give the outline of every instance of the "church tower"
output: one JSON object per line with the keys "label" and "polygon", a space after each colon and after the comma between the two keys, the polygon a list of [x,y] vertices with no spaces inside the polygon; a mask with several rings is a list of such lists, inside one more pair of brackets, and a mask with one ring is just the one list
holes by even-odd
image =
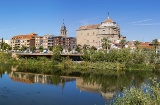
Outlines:
{"label": "church tower", "polygon": [[60,32],[60,36],[66,37],[67,35],[67,30],[64,23],[64,19],[63,21],[63,24],[62,24]]}

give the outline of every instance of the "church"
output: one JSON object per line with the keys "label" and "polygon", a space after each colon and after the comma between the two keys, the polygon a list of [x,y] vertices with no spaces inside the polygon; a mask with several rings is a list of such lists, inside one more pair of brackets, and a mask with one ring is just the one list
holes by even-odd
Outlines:
{"label": "church", "polygon": [[77,31],[76,29],[77,45],[81,45],[81,46],[85,45],[89,45],[90,47],[93,46],[97,48],[100,48],[102,44],[102,39],[105,38],[109,39],[112,43],[118,40],[121,40],[126,38],[124,37],[120,34],[120,26],[114,22],[108,15],[108,17],[105,21],[101,22],[101,24],[90,25],[78,27],[80,28]]}

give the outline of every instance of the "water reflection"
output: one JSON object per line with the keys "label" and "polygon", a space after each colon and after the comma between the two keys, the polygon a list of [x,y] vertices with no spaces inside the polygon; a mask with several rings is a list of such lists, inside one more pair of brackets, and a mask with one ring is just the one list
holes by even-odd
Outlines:
{"label": "water reflection", "polygon": [[124,87],[129,87],[133,86],[135,87],[139,87],[142,83],[147,81],[149,77],[160,77],[160,73],[147,72],[143,71],[137,71],[127,72],[126,74],[120,75],[107,76],[105,75],[100,75],[86,74],[81,77],[72,77],[53,75],[48,75],[40,74],[28,73],[12,71],[10,74],[10,78],[15,81],[27,83],[35,83],[50,84],[59,85],[59,84],[63,87],[64,87],[66,82],[76,81],[76,86],[80,91],[84,91],[88,92],[97,93],[104,97],[107,100],[111,100],[117,92],[121,92],[122,91]]}
{"label": "water reflection", "polygon": [[[0,65],[0,71],[1,77],[0,82],[4,80],[6,82],[5,84],[3,81],[1,84],[0,89],[0,94],[4,96],[3,98],[8,97],[7,95],[13,95],[14,98],[21,99],[15,94],[20,94],[19,96],[28,97],[23,93],[28,94],[32,94],[31,99],[35,97],[33,96],[40,97],[36,100],[39,101],[44,95],[49,99],[51,99],[47,101],[52,101],[51,97],[55,99],[56,101],[51,103],[53,104],[57,103],[59,105],[65,105],[66,103],[71,105],[70,100],[72,103],[72,105],[95,105],[93,104],[100,105],[106,105],[113,101],[116,95],[121,93],[124,87],[128,88],[133,86],[136,87],[144,86],[141,84],[146,83],[148,83],[148,78],[152,77],[154,78],[158,78],[160,77],[160,73],[158,72],[142,71],[136,71],[126,72],[125,74],[119,75],[106,75],[86,74],[82,75],[79,77],[71,77],[63,76],[52,74],[53,75],[40,74],[21,72],[16,71],[16,67],[17,66],[13,67],[6,65]],[[26,91],[28,89],[23,90],[16,86],[17,83],[25,83],[25,85],[23,84],[25,86],[33,89]],[[45,84],[48,86],[41,90],[37,90],[41,87],[40,84]],[[9,75],[11,81],[7,83],[6,81],[10,80],[6,77]],[[58,92],[60,87],[61,92],[57,94],[57,90]],[[53,90],[53,85],[58,87],[55,90],[55,86]],[[1,75],[5,73],[5,71],[8,75]],[[68,98],[68,96],[72,96],[72,98]],[[38,86],[35,86],[35,84],[39,84]],[[47,87],[51,85],[52,85],[52,87]],[[41,96],[40,93],[44,93]],[[62,99],[65,102],[61,102]],[[50,93],[52,93],[53,91],[54,95]],[[7,100],[13,100],[11,99],[7,98],[9,99]],[[13,92],[12,87],[13,89],[15,88]],[[17,91],[16,89],[20,89]],[[46,105],[50,105],[52,104],[48,104]],[[5,85],[8,83],[10,84]],[[38,87],[38,89],[36,88],[35,87]],[[49,91],[46,93],[44,92]],[[12,88],[10,89],[11,86]],[[48,102],[43,102],[46,103]]]}

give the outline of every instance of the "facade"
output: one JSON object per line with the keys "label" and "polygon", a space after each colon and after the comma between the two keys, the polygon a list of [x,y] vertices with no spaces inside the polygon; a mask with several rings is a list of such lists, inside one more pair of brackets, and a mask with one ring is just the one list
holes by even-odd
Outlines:
{"label": "facade", "polygon": [[67,37],[67,30],[65,25],[63,21],[63,23],[60,30],[60,36],[56,36],[48,34],[43,36],[38,36],[38,35],[34,33],[24,35],[20,35],[14,36],[12,39],[11,37],[10,44],[13,50],[15,46],[17,46],[19,50],[22,46],[26,46],[28,48],[36,47],[36,49],[39,49],[41,45],[42,47],[43,45],[43,49],[49,49],[49,47],[54,47],[58,45],[60,45],[64,48],[62,49],[72,49],[76,48],[76,38],[74,37]]}
{"label": "facade", "polygon": [[58,46],[56,45],[61,45],[63,49],[72,49],[76,48],[76,38],[74,37],[66,37],[58,36],[54,36],[53,39],[53,47]]}
{"label": "facade", "polygon": [[35,36],[35,45],[36,49],[39,49],[40,46],[43,46],[43,37],[41,36]]}
{"label": "facade", "polygon": [[42,44],[44,49],[48,49],[49,46],[53,47],[53,35],[46,34],[48,35],[44,35],[43,38],[43,44]]}
{"label": "facade", "polygon": [[35,46],[35,41],[34,43],[35,39],[35,36],[36,38],[37,34],[33,33],[29,34],[23,35],[18,35],[11,38],[10,43],[13,50],[15,46],[16,47],[17,46],[19,50],[22,46],[27,46],[25,47],[30,48],[31,46]]}
{"label": "facade", "polygon": [[60,36],[54,36],[53,39],[53,47],[58,46],[56,45],[61,45],[63,49],[72,49],[76,48],[76,38],[74,37],[67,37],[67,30],[65,25],[64,22],[63,23],[60,30]]}
{"label": "facade", "polygon": [[10,40],[4,40],[4,42],[8,44],[9,46],[10,44]]}
{"label": "facade", "polygon": [[113,21],[108,17],[105,21],[100,24],[94,25],[83,26],[79,27],[80,28],[76,31],[77,35],[77,45],[79,44],[83,46],[84,45],[94,46],[98,48],[99,47],[101,47],[102,42],[101,42],[103,38],[106,38],[112,41],[113,42],[117,41],[115,40],[120,40],[124,38],[120,33],[120,26],[116,24],[117,23]]}

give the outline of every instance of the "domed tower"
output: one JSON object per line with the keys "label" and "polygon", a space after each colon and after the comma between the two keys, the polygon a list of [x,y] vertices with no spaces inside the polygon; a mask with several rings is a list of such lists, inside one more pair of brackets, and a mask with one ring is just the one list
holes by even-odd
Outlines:
{"label": "domed tower", "polygon": [[64,23],[64,19],[63,22],[63,24],[62,24],[60,32],[60,36],[66,37],[67,35],[67,31],[66,27]]}

